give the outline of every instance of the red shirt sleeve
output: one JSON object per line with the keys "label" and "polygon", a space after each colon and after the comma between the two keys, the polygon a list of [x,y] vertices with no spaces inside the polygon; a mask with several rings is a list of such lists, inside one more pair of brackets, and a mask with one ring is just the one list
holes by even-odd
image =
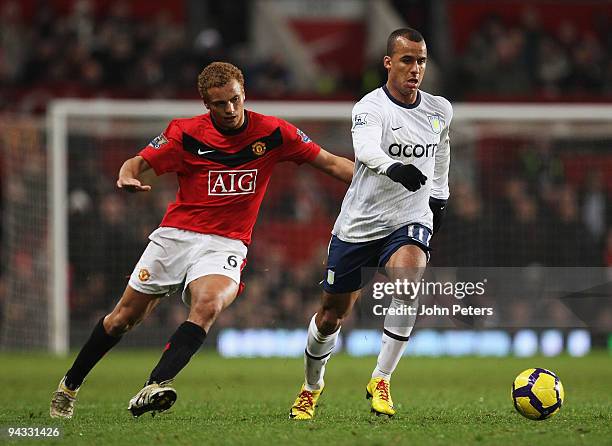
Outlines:
{"label": "red shirt sleeve", "polygon": [[165,131],[155,138],[143,149],[139,153],[149,164],[154,170],[157,175],[172,172],[178,172],[182,170],[183,166],[183,159],[184,151],[182,145],[182,131],[174,119],[169,124]]}
{"label": "red shirt sleeve", "polygon": [[315,143],[303,132],[293,125],[283,120],[279,120],[284,144],[283,153],[281,157],[281,161],[292,161],[298,164],[300,164],[314,160],[321,150],[321,147]]}

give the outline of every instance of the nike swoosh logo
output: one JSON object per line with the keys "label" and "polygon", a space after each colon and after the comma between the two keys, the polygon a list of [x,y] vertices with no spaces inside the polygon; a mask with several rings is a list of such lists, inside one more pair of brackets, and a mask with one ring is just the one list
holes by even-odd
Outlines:
{"label": "nike swoosh logo", "polygon": [[223,266],[223,269],[230,270],[234,268],[229,268],[225,266]]}
{"label": "nike swoosh logo", "polygon": [[203,151],[200,149],[198,149],[198,155],[203,155],[209,153],[214,152],[214,150],[211,150]]}
{"label": "nike swoosh logo", "polygon": [[391,127],[391,130],[394,131],[398,130],[402,128],[402,126],[395,128]]}

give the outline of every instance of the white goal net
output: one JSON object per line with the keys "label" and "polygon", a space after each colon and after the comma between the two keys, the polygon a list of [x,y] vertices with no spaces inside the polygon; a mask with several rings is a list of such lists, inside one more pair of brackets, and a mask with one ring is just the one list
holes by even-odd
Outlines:
{"label": "white goal net", "polygon": [[[110,310],[120,295],[133,267],[175,193],[177,184],[173,177],[148,178],[154,189],[148,194],[122,194],[114,187],[120,164],[160,133],[171,119],[206,112],[199,102],[156,101],[58,100],[49,109],[46,122],[0,117],[0,136],[2,160],[2,260],[0,346],[5,349],[42,348],[61,353],[81,345],[99,316]],[[612,106],[476,105],[457,104],[451,132],[452,155],[450,212],[434,245],[433,266],[602,266],[612,264],[612,236],[607,205],[612,194]],[[245,273],[246,291],[218,320],[217,328],[291,328],[304,326],[319,300],[319,286],[330,232],[346,187],[310,168],[285,163],[276,168],[257,223]],[[247,108],[289,120],[329,151],[351,157],[350,118],[352,103],[247,103]],[[159,346],[184,318],[187,310],[176,296],[161,304],[150,319],[127,337],[122,346]],[[612,307],[601,311],[612,319]]]}

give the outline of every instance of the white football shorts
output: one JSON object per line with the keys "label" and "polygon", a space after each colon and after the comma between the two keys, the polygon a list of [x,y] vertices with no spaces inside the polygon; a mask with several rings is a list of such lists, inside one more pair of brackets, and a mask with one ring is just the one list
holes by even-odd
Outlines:
{"label": "white football shorts", "polygon": [[146,294],[160,294],[169,295],[183,288],[182,298],[186,305],[190,305],[191,298],[188,286],[190,282],[201,277],[212,274],[220,274],[228,277],[240,285],[241,270],[244,265],[247,253],[247,247],[240,241],[217,235],[200,233],[169,227],[159,227],[149,237],[150,241],[130,277],[129,284],[133,289]]}

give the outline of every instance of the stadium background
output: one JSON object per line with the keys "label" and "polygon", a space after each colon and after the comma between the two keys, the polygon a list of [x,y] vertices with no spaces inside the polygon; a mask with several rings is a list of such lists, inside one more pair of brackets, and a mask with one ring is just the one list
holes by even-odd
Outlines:
{"label": "stadium background", "polygon": [[[509,110],[518,103],[575,104],[609,103],[612,99],[612,3],[605,1],[358,1],[177,1],[169,8],[166,1],[5,1],[0,1],[0,138],[2,185],[2,227],[0,293],[0,346],[9,350],[48,348],[50,258],[48,254],[48,149],[45,117],[53,100],[60,98],[197,99],[195,79],[202,66],[213,60],[229,60],[244,69],[248,101],[274,100],[282,111],[284,101],[354,101],[386,80],[380,62],[387,34],[404,23],[423,31],[428,43],[430,60],[424,90],[443,95],[455,103],[505,103]],[[432,266],[519,267],[612,267],[612,122],[568,123],[561,129],[553,125],[510,123],[455,125],[451,136],[453,152],[449,212],[440,235],[434,240]],[[167,120],[105,120],[102,124],[76,116],[71,126],[68,149],[69,272],[70,348],[80,346],[96,320],[110,309],[175,191],[172,179],[154,179],[154,192],[137,196],[118,193],[113,186],[120,163],[164,129]],[[300,354],[303,332],[259,332],[253,329],[303,329],[317,303],[327,242],[345,187],[309,169],[285,165],[277,168],[261,211],[244,276],[247,291],[220,318],[206,347],[215,347],[219,333],[228,334],[226,353],[271,354],[256,347],[269,342],[300,346],[278,354]],[[160,346],[187,313],[179,298],[173,296],[123,342],[121,347]],[[326,149],[352,157],[348,114],[345,120],[292,120]],[[608,297],[594,310],[593,327],[576,335],[582,345],[606,345],[612,322],[612,306]],[[571,333],[563,315],[551,311],[551,326],[564,329],[544,332],[535,326],[536,351],[545,352],[544,339],[551,338],[553,354],[563,351]],[[504,332],[513,337],[521,327],[534,328],[528,308],[516,312]],[[358,320],[352,318],[346,328],[358,328]],[[454,352],[433,349],[434,354]]]}

